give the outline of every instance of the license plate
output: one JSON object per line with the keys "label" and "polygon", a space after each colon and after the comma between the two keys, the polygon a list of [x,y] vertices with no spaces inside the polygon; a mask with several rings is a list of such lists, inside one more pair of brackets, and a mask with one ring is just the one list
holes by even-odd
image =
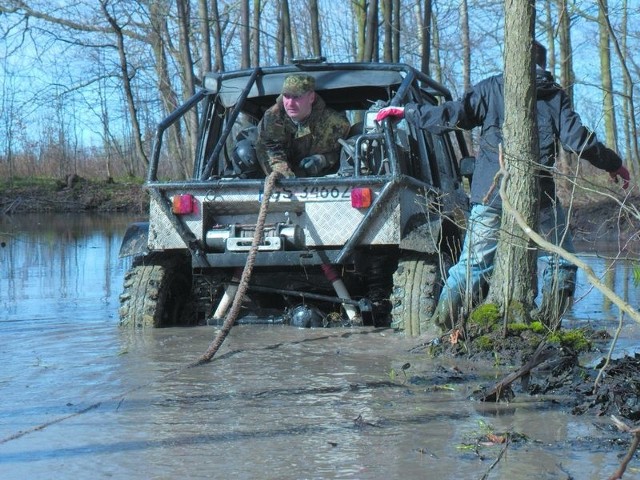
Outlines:
{"label": "license plate", "polygon": [[[308,186],[294,189],[286,188],[278,188],[273,190],[270,201],[275,202],[302,201],[350,201],[351,186]],[[263,195],[262,190],[259,195],[259,200],[262,201]]]}

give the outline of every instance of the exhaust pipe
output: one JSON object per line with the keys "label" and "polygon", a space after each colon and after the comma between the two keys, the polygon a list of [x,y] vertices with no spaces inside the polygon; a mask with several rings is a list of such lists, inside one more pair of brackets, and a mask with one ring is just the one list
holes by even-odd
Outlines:
{"label": "exhaust pipe", "polygon": [[238,289],[238,283],[241,277],[242,273],[242,268],[236,268],[232,277],[231,282],[226,288],[224,293],[213,315],[213,320],[218,320],[223,319],[227,312],[235,296]]}
{"label": "exhaust pipe", "polygon": [[[343,281],[336,269],[330,264],[324,264],[320,266],[326,278],[331,282],[338,297],[342,299],[352,300]],[[346,312],[348,317],[352,321],[358,317],[358,312],[354,305],[350,304],[346,304],[342,304]]]}

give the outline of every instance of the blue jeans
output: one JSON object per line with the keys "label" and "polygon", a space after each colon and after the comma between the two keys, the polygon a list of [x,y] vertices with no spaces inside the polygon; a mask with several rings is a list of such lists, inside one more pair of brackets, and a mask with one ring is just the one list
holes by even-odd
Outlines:
{"label": "blue jeans", "polygon": [[[501,223],[501,211],[492,207],[474,203],[471,210],[462,252],[457,263],[449,269],[447,279],[440,296],[439,303],[450,301],[452,305],[463,306],[465,301],[475,302],[481,299],[486,293],[494,267],[493,263],[497,247]],[[560,246],[571,253],[575,252],[572,236],[568,230],[564,211],[557,201],[554,205],[541,209],[538,228],[538,232],[549,241]],[[575,278],[577,267],[557,255],[542,255],[547,264],[543,276],[543,293],[565,289],[572,295],[575,288]]]}

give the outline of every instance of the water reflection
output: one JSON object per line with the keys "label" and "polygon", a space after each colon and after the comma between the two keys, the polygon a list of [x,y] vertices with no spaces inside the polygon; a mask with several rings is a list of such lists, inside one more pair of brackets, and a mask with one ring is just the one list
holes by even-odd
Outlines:
{"label": "water reflection", "polygon": [[120,243],[127,224],[134,219],[129,215],[39,215],[3,216],[0,222],[0,241],[5,246],[0,249],[0,264],[2,268],[0,280],[0,320],[43,319],[72,316],[78,311],[80,318],[88,320],[100,320],[117,312],[117,300],[120,293],[122,276],[127,264],[118,258]]}

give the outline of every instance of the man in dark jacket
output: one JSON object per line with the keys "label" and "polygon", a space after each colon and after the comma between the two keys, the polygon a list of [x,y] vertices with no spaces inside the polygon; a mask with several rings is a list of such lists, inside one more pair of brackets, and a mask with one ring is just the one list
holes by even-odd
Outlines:
{"label": "man in dark jacket", "polygon": [[[498,75],[486,79],[473,86],[459,101],[450,101],[438,106],[408,104],[404,107],[384,107],[377,115],[378,122],[387,117],[402,118],[419,127],[438,134],[461,128],[469,130],[480,126],[479,144],[471,188],[471,209],[466,238],[458,263],[451,268],[432,319],[433,323],[446,330],[454,325],[460,310],[469,299],[477,301],[486,287],[492,271],[501,221],[501,205],[498,188],[492,188],[496,174],[500,169],[498,155],[504,118],[503,75]],[[616,153],[598,141],[595,134],[582,125],[579,115],[571,109],[567,95],[554,81],[550,73],[545,71],[546,51],[540,43],[534,41],[533,52],[536,65],[537,111],[540,154],[540,233],[546,235],[549,240],[570,252],[574,253],[572,238],[566,224],[565,214],[556,197],[552,170],[555,162],[559,144],[567,151],[575,153],[595,166],[608,172],[614,180],[623,179],[623,189],[628,187],[629,173]],[[544,274],[543,287],[543,309],[555,308],[563,310],[574,292],[576,267],[563,259],[555,257],[551,259]]]}
{"label": "man in dark jacket", "polygon": [[316,176],[326,174],[339,160],[340,145],[337,139],[346,138],[350,125],[346,115],[328,108],[323,100],[315,91],[315,80],[311,75],[295,74],[287,77],[284,81],[281,95],[277,99],[275,105],[268,109],[259,124],[256,150],[259,162],[267,174],[274,170],[286,177],[303,176]]}

